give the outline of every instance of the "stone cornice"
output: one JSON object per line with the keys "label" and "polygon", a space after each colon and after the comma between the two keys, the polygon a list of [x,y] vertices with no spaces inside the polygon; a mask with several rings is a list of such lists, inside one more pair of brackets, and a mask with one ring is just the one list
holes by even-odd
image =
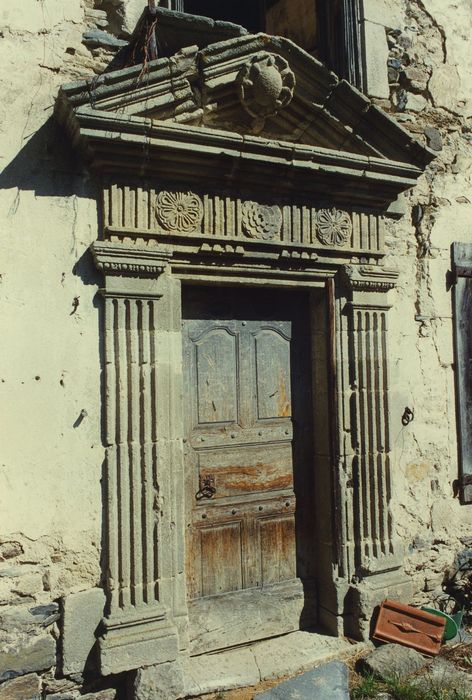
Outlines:
{"label": "stone cornice", "polygon": [[142,66],[137,66],[104,74],[92,80],[63,85],[58,102],[58,117],[63,109],[75,109],[88,104],[103,112],[112,112],[217,128],[231,129],[231,122],[243,133],[261,133],[244,116],[237,88],[238,81],[254,62],[267,57],[278,65],[281,61],[294,76],[295,90],[292,100],[280,99],[287,104],[267,127],[267,138],[278,140],[288,133],[290,142],[303,143],[410,163],[423,168],[433,159],[434,153],[422,145],[407,131],[346,81],[340,79],[323,65],[288,39],[260,34],[249,34],[221,42],[212,43],[202,50],[190,45],[169,58],[162,58],[149,62],[143,75]]}
{"label": "stone cornice", "polygon": [[[220,185],[273,191],[275,181],[280,195],[308,194],[345,208],[352,206],[384,212],[400,193],[412,187],[434,155],[401,126],[358,91],[287,39],[260,34],[240,36],[199,50],[193,45],[170,57],[148,63],[145,74],[140,66],[105,74],[96,79],[67,85],[61,89],[56,106],[56,117],[65,127],[91,169],[100,174],[117,174],[129,178],[158,178],[182,182],[192,176],[206,185]],[[261,69],[266,78],[258,79]]]}
{"label": "stone cornice", "polygon": [[383,211],[403,191],[414,186],[422,170],[416,166],[406,163],[281,141],[269,141],[264,138],[192,126],[153,121],[142,117],[131,117],[96,111],[88,107],[81,107],[76,113],[68,115],[68,129],[74,143],[82,152],[90,167],[98,173],[108,174],[119,173],[132,179],[139,177],[157,177],[180,181],[188,180],[189,172],[198,173],[198,181],[213,186],[224,184],[234,187],[250,187],[260,190],[273,190],[274,180],[281,196],[313,194],[339,205],[350,205]]}

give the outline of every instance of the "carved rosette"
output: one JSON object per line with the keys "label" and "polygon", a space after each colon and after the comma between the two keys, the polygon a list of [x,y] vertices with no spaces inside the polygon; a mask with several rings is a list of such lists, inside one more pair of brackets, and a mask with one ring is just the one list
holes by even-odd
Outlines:
{"label": "carved rosette", "polygon": [[331,210],[327,209],[322,209],[317,213],[316,222],[316,229],[318,238],[322,244],[332,246],[345,246],[351,238],[352,232],[352,222],[348,213],[344,211],[333,208]]}
{"label": "carved rosette", "polygon": [[239,98],[244,109],[253,117],[261,119],[276,115],[279,111],[290,103],[294,95],[295,77],[286,60],[280,56],[264,52],[260,52],[256,55],[242,67],[237,79]]}
{"label": "carved rosette", "polygon": [[195,194],[191,192],[175,192],[163,191],[158,194],[156,201],[156,216],[163,230],[187,234],[194,233],[200,227],[203,217],[203,205],[201,199]]}
{"label": "carved rosette", "polygon": [[253,201],[245,201],[242,206],[242,226],[245,234],[252,238],[266,240],[272,240],[279,235],[282,224],[282,214],[280,208],[276,205],[262,205]]}

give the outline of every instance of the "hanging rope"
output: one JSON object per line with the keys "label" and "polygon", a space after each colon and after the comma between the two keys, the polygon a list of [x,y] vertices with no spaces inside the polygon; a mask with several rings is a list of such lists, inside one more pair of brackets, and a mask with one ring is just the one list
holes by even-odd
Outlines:
{"label": "hanging rope", "polygon": [[128,67],[142,63],[143,67],[140,75],[146,72],[149,61],[155,60],[158,56],[158,51],[155,32],[157,24],[157,11],[156,0],[148,0],[147,12],[136,27],[130,39],[128,57],[123,67]]}

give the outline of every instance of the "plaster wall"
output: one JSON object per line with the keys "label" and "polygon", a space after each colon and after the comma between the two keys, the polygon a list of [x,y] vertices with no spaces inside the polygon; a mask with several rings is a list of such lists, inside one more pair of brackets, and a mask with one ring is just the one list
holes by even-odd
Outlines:
{"label": "plaster wall", "polygon": [[[95,188],[50,117],[59,85],[101,72],[130,31],[142,5],[134,0],[112,3],[48,0],[33,3],[6,1],[0,11],[0,77],[4,99],[0,103],[0,226],[3,236],[0,256],[2,443],[0,466],[0,605],[40,604],[99,583],[100,569],[102,445],[100,431],[100,356],[97,290],[100,282],[86,251],[96,236],[98,217]],[[388,221],[388,259],[401,271],[391,316],[392,441],[394,446],[394,507],[400,535],[406,544],[406,567],[415,584],[417,602],[430,599],[472,528],[472,507],[460,505],[452,490],[458,473],[452,341],[451,294],[447,284],[451,241],[471,241],[472,207],[472,59],[469,43],[472,11],[468,0],[445,1],[435,0],[390,1],[387,13],[373,11],[378,2],[365,3],[365,21],[371,24],[389,52],[390,70],[380,65],[387,90],[378,103],[437,151],[437,157],[414,191],[403,198],[404,218]],[[19,636],[4,623],[0,632],[8,644],[16,644]],[[414,411],[414,421],[404,427],[400,419],[406,406]]]}
{"label": "plaster wall", "polygon": [[[452,241],[472,242],[472,214],[471,177],[472,173],[471,96],[469,32],[472,22],[469,2],[439,3],[431,0],[427,2],[389,2],[393,32],[386,28],[390,54],[389,80],[390,98],[379,103],[409,130],[427,143],[438,154],[416,188],[405,196],[405,217],[388,225],[388,258],[399,267],[400,277],[391,314],[391,375],[393,391],[392,439],[396,457],[394,464],[395,509],[399,532],[406,545],[406,570],[412,577],[417,592],[415,602],[428,601],[439,592],[445,569],[452,567],[455,552],[465,547],[460,538],[471,537],[472,509],[454,497],[454,482],[458,476],[452,320],[452,295],[448,273],[451,268],[450,249]],[[401,417],[406,406],[414,412],[414,419],[408,426],[402,426]]]}

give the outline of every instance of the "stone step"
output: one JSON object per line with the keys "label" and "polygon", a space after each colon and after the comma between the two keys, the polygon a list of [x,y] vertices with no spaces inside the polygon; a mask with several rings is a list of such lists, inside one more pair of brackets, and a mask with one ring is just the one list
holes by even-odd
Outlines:
{"label": "stone step", "polygon": [[314,700],[349,700],[349,674],[347,665],[339,661],[332,661],[282,683],[264,692],[256,694],[254,700]]}
{"label": "stone step", "polygon": [[184,663],[185,693],[189,697],[243,687],[254,686],[264,681],[280,678],[292,677],[335,659],[343,658],[371,647],[364,643],[353,644],[346,640],[312,632],[298,631],[283,636],[259,642],[243,647],[209,655],[191,657]]}

